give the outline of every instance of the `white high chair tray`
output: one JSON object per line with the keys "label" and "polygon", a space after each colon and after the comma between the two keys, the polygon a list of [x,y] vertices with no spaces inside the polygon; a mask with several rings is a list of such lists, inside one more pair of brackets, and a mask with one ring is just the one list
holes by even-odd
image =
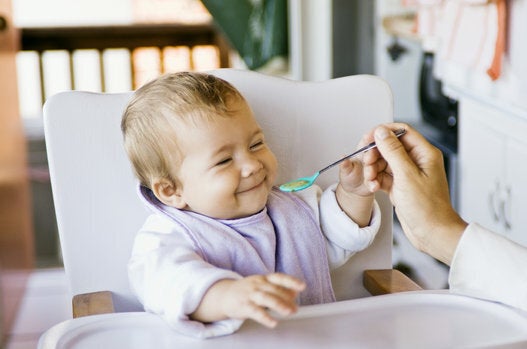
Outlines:
{"label": "white high chair tray", "polygon": [[419,291],[364,298],[328,304],[302,307],[295,316],[281,321],[277,328],[271,330],[248,320],[237,333],[227,336],[203,340],[182,336],[170,329],[161,318],[153,314],[141,312],[108,314],[84,317],[63,322],[48,330],[40,339],[39,348],[78,348],[252,348],[354,348],[481,348],[502,347],[511,348],[527,348],[527,313],[500,304],[442,292]]}

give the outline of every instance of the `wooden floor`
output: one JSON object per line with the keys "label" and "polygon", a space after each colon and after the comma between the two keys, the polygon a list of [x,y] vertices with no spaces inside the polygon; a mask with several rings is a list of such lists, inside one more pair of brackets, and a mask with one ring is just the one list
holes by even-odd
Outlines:
{"label": "wooden floor", "polygon": [[[1,298],[1,302],[0,306],[2,310],[2,331],[3,335],[6,336],[5,329],[11,328],[15,320],[18,308],[22,300],[22,296],[25,291],[25,286],[30,272],[16,271],[3,271],[0,275],[0,286],[2,291]],[[2,343],[0,341],[0,347],[2,347]]]}
{"label": "wooden floor", "polygon": [[20,305],[13,322],[13,326],[9,332],[6,341],[5,349],[33,349],[37,348],[38,340],[45,331],[54,325],[61,322],[72,318],[72,311],[68,288],[64,271],[62,268],[54,268],[50,269],[37,269],[28,274],[27,287],[21,299]]}
{"label": "wooden floor", "polygon": [[25,284],[33,264],[32,238],[28,208],[29,202],[26,184],[15,180],[0,181],[0,303],[1,319],[0,328],[3,335],[12,326],[18,305],[24,292]]}

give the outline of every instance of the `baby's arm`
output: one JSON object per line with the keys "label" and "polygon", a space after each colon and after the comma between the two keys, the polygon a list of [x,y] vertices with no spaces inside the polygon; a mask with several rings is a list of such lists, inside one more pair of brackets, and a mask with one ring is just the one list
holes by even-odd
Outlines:
{"label": "baby's arm", "polygon": [[333,184],[323,192],[317,185],[295,193],[300,198],[314,211],[319,219],[319,223],[327,241],[328,260],[332,271],[342,265],[354,254],[365,249],[370,246],[380,228],[381,222],[381,214],[379,206],[374,199],[369,225],[359,228],[358,224],[351,219],[342,209],[337,201],[336,194],[337,184]]}
{"label": "baby's arm", "polygon": [[219,321],[227,318],[242,319],[249,318],[271,328],[277,326],[277,320],[270,315],[267,310],[272,310],[282,316],[291,315],[297,311],[297,306],[295,300],[297,296],[305,287],[305,283],[291,276],[279,273],[264,275],[255,275],[239,279],[224,279],[217,282],[208,289],[195,312],[191,314],[191,318],[205,323]]}
{"label": "baby's arm", "polygon": [[339,173],[340,181],[336,189],[336,195],[337,201],[342,210],[360,227],[364,227],[369,225],[373,208],[374,196],[364,183],[363,168],[362,163],[357,160],[348,159],[341,164]]}

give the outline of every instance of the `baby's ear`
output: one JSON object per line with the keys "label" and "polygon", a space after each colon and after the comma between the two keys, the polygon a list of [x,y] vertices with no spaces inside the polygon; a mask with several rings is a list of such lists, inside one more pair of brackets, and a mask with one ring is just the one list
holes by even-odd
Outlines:
{"label": "baby's ear", "polygon": [[155,196],[163,203],[168,206],[174,207],[178,209],[183,209],[188,206],[182,195],[182,190],[172,181],[168,179],[164,178],[155,181],[152,186],[152,190]]}

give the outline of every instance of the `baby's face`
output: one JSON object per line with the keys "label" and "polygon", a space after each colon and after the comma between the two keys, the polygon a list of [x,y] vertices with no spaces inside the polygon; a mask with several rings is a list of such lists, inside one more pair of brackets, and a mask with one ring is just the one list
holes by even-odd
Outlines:
{"label": "baby's face", "polygon": [[274,183],[277,170],[277,161],[274,155],[265,142],[264,135],[261,129],[254,119],[252,112],[245,102],[240,100],[235,100],[228,106],[234,111],[231,116],[217,118],[211,122],[200,122],[197,127],[188,126],[183,132],[179,132],[178,144],[183,156],[183,160],[176,176],[180,184],[179,191],[186,205],[185,209],[219,219],[231,219],[249,216],[262,210],[266,204],[269,193]]}

